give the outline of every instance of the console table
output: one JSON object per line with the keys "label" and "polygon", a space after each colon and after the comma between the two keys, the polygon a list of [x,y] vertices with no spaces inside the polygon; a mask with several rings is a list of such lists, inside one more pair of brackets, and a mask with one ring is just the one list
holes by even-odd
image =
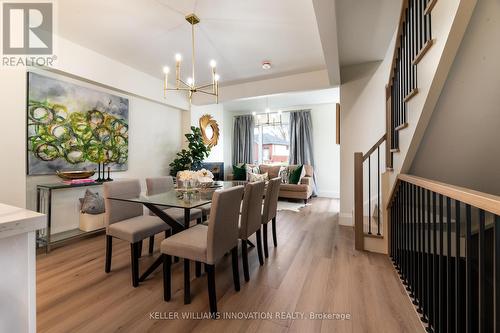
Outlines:
{"label": "console table", "polygon": [[87,232],[77,229],[66,232],[60,232],[56,238],[51,235],[52,200],[53,191],[57,190],[93,186],[98,186],[103,184],[102,182],[98,182],[77,184],[68,184],[61,182],[60,183],[44,184],[37,185],[37,212],[44,213],[47,215],[47,225],[45,231],[37,231],[37,245],[40,247],[45,247],[46,252],[48,253],[53,245],[71,240],[86,237],[90,235],[102,232],[104,228],[99,229]]}

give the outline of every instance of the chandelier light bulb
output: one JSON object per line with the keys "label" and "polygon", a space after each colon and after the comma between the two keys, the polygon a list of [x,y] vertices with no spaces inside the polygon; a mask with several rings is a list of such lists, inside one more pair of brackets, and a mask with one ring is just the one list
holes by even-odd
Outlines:
{"label": "chandelier light bulb", "polygon": [[182,61],[182,55],[179,53],[178,52],[175,56],[175,60],[178,62]]}
{"label": "chandelier light bulb", "polygon": [[214,79],[216,82],[220,80],[220,77],[217,73],[214,77]]}
{"label": "chandelier light bulb", "polygon": [[169,74],[170,70],[171,69],[167,66],[163,67],[163,70],[164,74]]}
{"label": "chandelier light bulb", "polygon": [[255,116],[256,116],[256,112],[252,112],[252,115]]}
{"label": "chandelier light bulb", "polygon": [[193,79],[190,77],[187,78],[187,83],[188,85],[192,85],[193,83]]}
{"label": "chandelier light bulb", "polygon": [[210,62],[210,66],[211,68],[215,68],[217,64],[215,60],[212,59]]}

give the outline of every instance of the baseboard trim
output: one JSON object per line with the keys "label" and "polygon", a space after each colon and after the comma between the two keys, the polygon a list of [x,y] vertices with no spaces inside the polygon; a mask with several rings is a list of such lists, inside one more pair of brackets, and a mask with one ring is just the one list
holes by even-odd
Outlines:
{"label": "baseboard trim", "polygon": [[340,199],[340,194],[339,192],[331,191],[318,191],[318,197],[331,198],[336,199]]}
{"label": "baseboard trim", "polygon": [[339,225],[352,227],[353,225],[353,219],[352,214],[346,213],[340,213],[339,216]]}

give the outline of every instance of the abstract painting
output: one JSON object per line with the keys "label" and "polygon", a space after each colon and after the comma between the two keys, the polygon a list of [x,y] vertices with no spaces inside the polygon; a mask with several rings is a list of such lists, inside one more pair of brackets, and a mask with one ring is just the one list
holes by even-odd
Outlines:
{"label": "abstract painting", "polygon": [[91,170],[97,168],[97,163],[105,163],[115,171],[127,170],[128,152],[128,123],[129,103],[127,98],[92,89],[57,79],[30,72],[28,79],[27,137],[28,151],[28,175],[42,175],[55,174],[57,170]]}

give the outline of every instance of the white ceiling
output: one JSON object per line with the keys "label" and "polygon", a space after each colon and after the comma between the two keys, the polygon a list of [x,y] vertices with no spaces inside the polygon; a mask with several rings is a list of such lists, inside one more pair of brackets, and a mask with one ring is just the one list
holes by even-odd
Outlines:
{"label": "white ceiling", "polygon": [[338,38],[339,61],[341,67],[351,65],[374,61],[382,60],[386,54],[389,44],[398,24],[402,1],[403,0],[336,0],[336,11]]}
{"label": "white ceiling", "polygon": [[[326,68],[315,15],[311,0],[158,0],[64,0],[58,2],[58,29],[60,36],[157,77],[161,77],[163,65],[174,66],[174,54],[179,51],[184,57],[184,79],[190,76],[190,26],[183,17],[188,13],[195,12],[202,22],[197,26],[196,48],[197,83],[205,83],[211,79],[208,63],[211,58],[217,60],[222,83],[237,81],[256,79],[262,76],[279,76],[290,73],[306,72],[315,69]],[[264,71],[261,67],[262,60],[270,60],[273,64],[272,70]]]}
{"label": "white ceiling", "polygon": [[287,93],[236,100],[223,103],[224,111],[235,112],[264,112],[267,106],[273,111],[295,107],[310,105],[332,103],[338,103],[340,99],[339,92],[339,88],[330,88],[332,89],[327,89],[303,92]]}

